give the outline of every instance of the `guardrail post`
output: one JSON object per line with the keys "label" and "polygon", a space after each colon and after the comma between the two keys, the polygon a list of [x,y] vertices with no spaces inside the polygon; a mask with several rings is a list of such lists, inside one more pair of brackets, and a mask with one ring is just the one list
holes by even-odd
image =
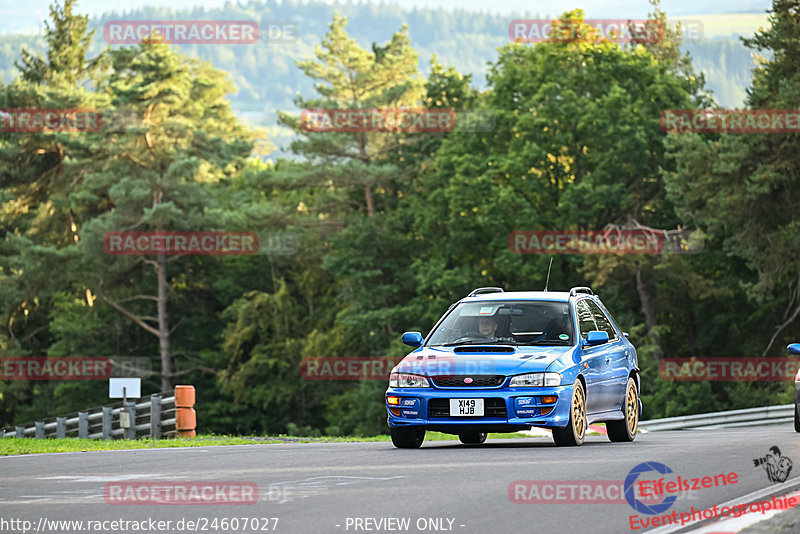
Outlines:
{"label": "guardrail post", "polygon": [[35,422],[35,437],[38,439],[44,439],[45,435],[44,422],[37,422],[39,421]]}
{"label": "guardrail post", "polygon": [[18,438],[23,438],[25,437],[24,432],[25,431],[24,427],[19,426],[15,426],[15,437]]}
{"label": "guardrail post", "polygon": [[161,398],[158,396],[151,396],[150,419],[150,438],[155,440],[160,439],[161,435]]}
{"label": "guardrail post", "polygon": [[176,429],[178,437],[194,437],[196,434],[196,413],[193,407],[195,403],[195,390],[194,386],[188,385],[177,385],[174,391],[176,411],[175,413],[176,423]]}
{"label": "guardrail post", "polygon": [[88,412],[78,412],[78,437],[81,439],[88,439],[89,435],[88,426]]}
{"label": "guardrail post", "polygon": [[108,407],[102,407],[102,440],[109,440],[113,437],[111,435],[112,417],[112,408]]}
{"label": "guardrail post", "polygon": [[66,418],[62,417],[58,417],[56,421],[56,436],[58,439],[62,439],[66,437]]}
{"label": "guardrail post", "polygon": [[122,409],[125,409],[129,415],[130,419],[130,426],[125,429],[124,433],[126,439],[136,439],[136,410],[134,402],[130,402]]}

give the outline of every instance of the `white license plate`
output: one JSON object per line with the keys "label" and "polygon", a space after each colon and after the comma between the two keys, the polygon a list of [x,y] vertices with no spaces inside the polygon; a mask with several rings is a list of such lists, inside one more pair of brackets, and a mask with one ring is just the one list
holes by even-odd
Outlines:
{"label": "white license plate", "polygon": [[450,416],[484,416],[484,399],[450,399]]}

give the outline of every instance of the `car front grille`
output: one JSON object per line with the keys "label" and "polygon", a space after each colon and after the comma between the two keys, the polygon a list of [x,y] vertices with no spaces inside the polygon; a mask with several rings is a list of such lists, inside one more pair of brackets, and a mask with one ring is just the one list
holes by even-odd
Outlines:
{"label": "car front grille", "polygon": [[[505,401],[501,398],[486,398],[484,401],[484,417],[501,418],[507,418],[507,413]],[[430,399],[428,403],[428,414],[429,418],[445,418],[450,417],[450,399],[437,398],[435,399]]]}
{"label": "car front grille", "polygon": [[[506,376],[500,375],[473,375],[471,376],[433,376],[432,379],[435,386],[442,387],[474,388],[489,387],[499,387],[503,382]],[[465,379],[471,379],[471,381],[465,382]]]}

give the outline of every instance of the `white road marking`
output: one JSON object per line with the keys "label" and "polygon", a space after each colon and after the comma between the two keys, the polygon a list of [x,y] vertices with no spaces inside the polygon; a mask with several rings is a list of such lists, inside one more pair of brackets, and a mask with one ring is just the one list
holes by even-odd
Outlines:
{"label": "white road marking", "polygon": [[[342,486],[374,481],[384,481],[405,478],[404,476],[380,477],[351,476],[339,475],[326,475],[303,479],[271,483],[265,488],[259,488],[262,501],[269,501],[278,504],[289,502],[294,498],[308,498],[312,492],[324,492],[336,486]],[[277,497],[273,498],[276,493]]]}
{"label": "white road marking", "polygon": [[[271,483],[259,487],[259,500],[276,504],[280,504],[322,493],[335,488],[368,482],[385,481],[406,478],[402,476],[378,477],[337,475],[326,475]],[[104,495],[97,492],[96,487],[91,489],[68,491],[56,491],[51,495],[16,496],[11,500],[0,497],[0,501],[6,504],[25,504],[39,502],[46,500],[54,500],[54,504],[79,504],[94,500],[104,500]],[[146,478],[151,479],[167,477],[161,474],[142,474],[140,475],[101,476],[61,476],[39,477],[39,480],[56,480],[68,482],[100,482],[117,481]],[[33,501],[28,498],[39,498]]]}
{"label": "white road marking", "polygon": [[184,476],[180,476],[161,474],[126,474],[122,475],[95,476],[89,475],[66,475],[60,476],[38,477],[39,480],[59,480],[73,482],[113,482],[131,480],[146,478],[187,478]]}

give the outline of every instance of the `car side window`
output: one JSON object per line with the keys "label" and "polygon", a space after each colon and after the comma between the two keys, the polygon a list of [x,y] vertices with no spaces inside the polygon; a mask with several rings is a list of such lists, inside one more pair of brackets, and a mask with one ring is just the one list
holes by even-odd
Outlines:
{"label": "car side window", "polygon": [[586,303],[586,300],[581,300],[576,305],[576,309],[581,337],[585,339],[589,331],[599,330],[596,324],[592,313]]}
{"label": "car side window", "polygon": [[596,303],[590,300],[584,300],[590,310],[596,324],[598,330],[607,332],[610,341],[617,338],[617,336],[613,326],[604,313]]}

